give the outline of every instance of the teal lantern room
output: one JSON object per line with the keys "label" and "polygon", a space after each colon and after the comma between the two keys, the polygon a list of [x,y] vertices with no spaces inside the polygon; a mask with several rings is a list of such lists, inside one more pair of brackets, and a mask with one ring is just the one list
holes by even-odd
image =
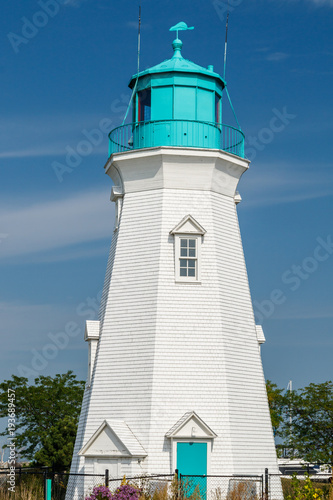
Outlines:
{"label": "teal lantern room", "polygon": [[244,158],[244,135],[239,129],[222,124],[222,93],[226,84],[219,74],[215,72],[212,65],[205,68],[183,58],[181,51],[183,43],[178,37],[178,29],[190,29],[183,23],[179,23],[173,29],[177,30],[177,38],[172,42],[173,52],[172,58],[135,75],[131,79],[129,85],[133,92],[132,105],[132,123],[124,125],[113,130],[110,134],[110,154],[122,151],[163,146],[220,149]]}

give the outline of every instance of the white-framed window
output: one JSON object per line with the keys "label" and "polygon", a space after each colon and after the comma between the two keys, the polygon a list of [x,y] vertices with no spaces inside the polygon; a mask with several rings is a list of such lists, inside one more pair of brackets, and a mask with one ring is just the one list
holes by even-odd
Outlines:
{"label": "white-framed window", "polygon": [[174,236],[175,264],[175,282],[200,283],[201,281],[201,248],[203,237],[206,231],[204,229],[192,216],[188,215],[170,232]]}
{"label": "white-framed window", "polygon": [[175,267],[176,281],[191,281],[200,282],[200,272],[201,242],[202,235],[177,234],[175,237]]}
{"label": "white-framed window", "polygon": [[195,278],[197,274],[197,238],[185,237],[180,238],[180,257],[179,261],[180,269],[180,277],[191,277]]}

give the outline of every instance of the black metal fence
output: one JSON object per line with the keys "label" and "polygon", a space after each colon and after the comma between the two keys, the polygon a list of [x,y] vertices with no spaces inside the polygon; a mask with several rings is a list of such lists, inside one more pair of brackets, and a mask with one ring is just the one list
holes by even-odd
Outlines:
{"label": "black metal fence", "polygon": [[[285,498],[292,491],[284,491],[282,482],[281,481],[281,474],[267,474],[267,479],[265,482],[265,486],[267,483],[266,490],[266,496],[267,500],[278,500],[281,498]],[[290,481],[291,480],[291,476],[289,480]]]}
{"label": "black metal fence", "polygon": [[179,480],[182,499],[190,498],[196,500],[202,499],[205,500],[236,500],[240,499],[249,500],[263,500],[269,497],[265,496],[265,490],[264,475],[235,475],[231,476],[223,475],[204,475],[206,476],[184,475],[179,474]]}
{"label": "black metal fence", "polygon": [[[86,479],[87,475],[71,474],[68,481],[66,496],[66,500],[83,500],[92,493],[95,486],[106,485],[112,494],[114,494],[117,488],[121,485],[123,478],[112,478],[110,477],[107,469],[102,482],[98,480],[98,476],[92,476],[88,482]],[[172,495],[172,486],[175,476],[174,474],[162,474],[160,475],[156,475],[128,477],[126,475],[126,481],[140,489],[144,497],[153,499],[157,492],[164,492],[167,496],[161,495],[166,499],[171,494],[170,496],[177,497],[177,495]]]}
{"label": "black metal fence", "polygon": [[[126,477],[126,481],[140,489],[145,499],[159,500],[282,500],[292,493],[291,489],[291,476],[287,477],[280,474],[272,474],[266,469],[263,475],[182,475],[176,470],[174,474],[149,475],[132,477]],[[72,474],[52,468],[45,467],[43,468],[16,468],[15,470],[5,469],[0,470],[0,500],[83,500],[90,496],[96,486],[107,486],[113,494],[120,485],[123,478],[111,478],[107,469],[104,474]],[[327,482],[327,493],[330,487]]]}
{"label": "black metal fence", "polygon": [[[67,490],[70,490],[71,484],[84,484],[86,489],[91,491],[94,487],[105,483],[106,478],[105,474],[95,475],[97,474],[72,474],[47,467],[37,468],[28,468],[21,467],[14,469],[6,469],[0,470],[0,500],[17,500],[65,500]],[[84,499],[84,492],[81,498]]]}
{"label": "black metal fence", "polygon": [[[109,476],[109,471],[105,470],[105,474],[72,473],[56,470],[50,467],[36,468],[27,468],[21,467],[13,470],[9,469],[4,469],[0,470],[0,500],[78,500],[83,500],[91,494],[96,486],[106,486],[113,494],[120,485],[124,478],[113,478]],[[140,489],[144,494],[145,498],[152,498],[157,491],[171,492],[171,483],[173,483],[175,477],[174,473],[157,475],[126,477],[126,481]]]}

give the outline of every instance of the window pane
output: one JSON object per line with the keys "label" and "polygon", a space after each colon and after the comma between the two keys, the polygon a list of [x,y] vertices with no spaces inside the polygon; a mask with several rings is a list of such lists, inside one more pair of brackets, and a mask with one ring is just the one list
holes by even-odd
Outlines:
{"label": "window pane", "polygon": [[197,90],[197,120],[202,121],[207,121],[211,122],[214,121],[214,92],[205,89],[199,88]]}
{"label": "window pane", "polygon": [[152,120],[171,120],[173,117],[173,86],[164,86],[162,87],[154,87],[152,91],[152,107],[153,113]]}
{"label": "window pane", "polygon": [[139,111],[139,118],[138,116],[139,121],[149,121],[151,118],[151,91],[150,89],[146,89],[139,92],[138,91]]}
{"label": "window pane", "polygon": [[187,238],[180,238],[179,261],[178,276],[180,277],[197,279],[197,238],[189,237]]}
{"label": "window pane", "polygon": [[176,85],[174,89],[174,119],[187,120],[196,120],[196,88],[192,87],[178,86]]}
{"label": "window pane", "polygon": [[220,96],[217,95],[219,94],[215,94],[215,122],[219,123],[220,121]]}

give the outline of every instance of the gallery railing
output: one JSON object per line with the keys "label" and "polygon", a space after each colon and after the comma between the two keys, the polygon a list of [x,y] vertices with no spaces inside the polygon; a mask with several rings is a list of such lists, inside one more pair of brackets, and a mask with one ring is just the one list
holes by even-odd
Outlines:
{"label": "gallery railing", "polygon": [[245,138],[242,131],[232,126],[211,122],[192,120],[155,120],[131,123],[120,126],[112,130],[109,135],[109,156],[115,153],[160,146],[187,147],[218,149],[238,156],[244,159],[244,142]]}

